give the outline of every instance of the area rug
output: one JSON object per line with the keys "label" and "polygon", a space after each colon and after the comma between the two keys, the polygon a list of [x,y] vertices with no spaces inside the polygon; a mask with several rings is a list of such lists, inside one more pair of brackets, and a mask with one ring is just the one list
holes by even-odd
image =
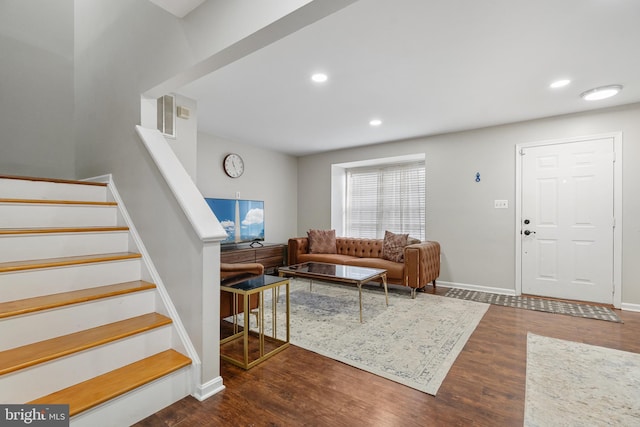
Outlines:
{"label": "area rug", "polygon": [[640,426],[640,354],[633,353],[536,335],[529,333],[527,339],[526,390],[524,425],[529,427],[543,426]]}
{"label": "area rug", "polygon": [[[490,305],[475,302],[458,300],[427,294],[418,294],[416,299],[411,299],[408,288],[389,293],[389,307],[385,306],[384,292],[378,287],[363,288],[363,323],[359,323],[358,291],[356,287],[314,281],[313,290],[309,290],[309,281],[295,279],[291,281],[290,302],[290,339],[292,344],[397,382],[432,395],[436,394],[447,373]],[[285,299],[280,293],[278,311],[283,313]],[[279,323],[277,330],[279,338],[283,338],[284,325]],[[264,307],[271,307],[268,291]],[[284,322],[284,315],[278,319]],[[265,328],[270,332],[268,323]]]}
{"label": "area rug", "polygon": [[470,290],[450,288],[444,296],[448,297],[518,308],[568,315],[579,317],[623,323],[616,313],[610,308],[601,306],[579,303],[575,303],[531,297],[506,295],[482,292]]}

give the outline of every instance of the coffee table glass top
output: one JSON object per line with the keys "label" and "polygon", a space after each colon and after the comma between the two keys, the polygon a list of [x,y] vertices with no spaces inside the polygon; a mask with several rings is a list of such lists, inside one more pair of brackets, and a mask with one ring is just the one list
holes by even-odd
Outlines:
{"label": "coffee table glass top", "polygon": [[380,275],[387,270],[354,266],[341,265],[313,262],[305,262],[307,263],[297,264],[279,268],[279,272],[295,274],[312,275],[320,277],[325,276],[330,278],[334,278],[357,281],[363,281]]}

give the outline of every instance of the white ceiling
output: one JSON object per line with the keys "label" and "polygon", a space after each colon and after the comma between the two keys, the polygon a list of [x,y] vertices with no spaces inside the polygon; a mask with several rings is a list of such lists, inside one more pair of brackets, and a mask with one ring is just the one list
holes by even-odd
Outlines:
{"label": "white ceiling", "polygon": [[148,0],[151,2],[164,9],[177,17],[182,18],[192,11],[206,0]]}
{"label": "white ceiling", "polygon": [[[183,87],[177,92],[198,101],[198,126],[201,131],[232,140],[295,155],[303,155],[322,151],[483,127],[631,103],[640,102],[640,0],[360,0],[352,5],[263,49]],[[621,84],[625,87],[620,94],[608,100],[587,102],[578,97],[582,91],[607,84]],[[324,85],[311,84],[310,75],[317,71],[327,72],[329,79]],[[559,78],[569,78],[573,82],[565,88],[553,90],[548,85]],[[375,128],[368,125],[371,118],[380,118],[384,124]]]}

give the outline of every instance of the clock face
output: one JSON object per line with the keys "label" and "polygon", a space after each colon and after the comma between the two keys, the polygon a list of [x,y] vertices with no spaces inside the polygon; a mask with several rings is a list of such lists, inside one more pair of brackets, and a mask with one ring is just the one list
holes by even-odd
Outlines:
{"label": "clock face", "polygon": [[229,177],[236,178],[242,175],[244,171],[244,164],[242,158],[237,154],[232,153],[226,156],[223,163],[224,171]]}

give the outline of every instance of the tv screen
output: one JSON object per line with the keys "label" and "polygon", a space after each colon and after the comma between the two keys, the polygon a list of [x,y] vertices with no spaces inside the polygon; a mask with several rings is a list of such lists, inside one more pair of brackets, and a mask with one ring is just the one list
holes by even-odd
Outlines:
{"label": "tv screen", "polygon": [[231,199],[209,198],[205,198],[205,200],[227,233],[227,238],[220,243],[224,244],[250,242],[264,240],[264,201]]}

